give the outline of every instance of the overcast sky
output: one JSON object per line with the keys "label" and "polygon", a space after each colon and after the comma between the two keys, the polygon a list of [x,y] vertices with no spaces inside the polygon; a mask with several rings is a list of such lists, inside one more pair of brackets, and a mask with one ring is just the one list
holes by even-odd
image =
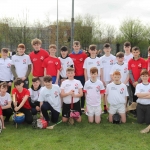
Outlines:
{"label": "overcast sky", "polygon": [[[114,25],[117,27],[124,18],[129,17],[134,18],[138,18],[144,22],[148,23],[149,21],[150,23],[150,0],[74,0],[74,14],[75,16],[79,14],[83,15],[88,13],[89,14],[106,23]],[[18,15],[21,17],[27,12],[29,20],[32,23],[37,20],[37,19],[43,21],[46,17],[44,16],[49,15],[49,19],[53,21],[57,19],[57,0],[0,0],[0,18],[3,17],[18,17]],[[72,6],[72,0],[58,0],[59,17],[58,18],[62,20],[67,19],[71,20]]]}

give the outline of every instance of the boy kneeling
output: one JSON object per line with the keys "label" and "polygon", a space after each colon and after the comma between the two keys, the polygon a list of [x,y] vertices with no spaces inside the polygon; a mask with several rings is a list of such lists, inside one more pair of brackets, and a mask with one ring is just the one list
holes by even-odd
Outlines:
{"label": "boy kneeling", "polygon": [[60,89],[58,85],[54,84],[52,84],[52,77],[48,75],[46,77],[45,75],[43,79],[45,87],[43,87],[40,93],[38,100],[40,103],[41,110],[43,115],[45,119],[48,123],[49,126],[50,124],[50,118],[47,111],[50,110],[51,112],[51,121],[54,123],[58,122],[58,120],[61,108],[60,91]]}
{"label": "boy kneeling", "polygon": [[[71,123],[69,124],[74,124],[74,119],[72,118],[70,118],[70,109],[72,109],[76,111],[80,113],[80,116],[77,118],[76,119],[77,122],[81,122],[81,113],[82,115],[81,111],[80,102],[80,97],[84,96],[83,95],[82,87],[83,89],[83,87],[80,81],[75,79],[74,78],[75,75],[74,68],[67,68],[66,74],[67,74],[68,79],[62,82],[61,89],[61,95],[63,99],[62,117],[62,121],[65,122],[69,121]],[[71,108],[71,102],[73,107],[74,108]]]}
{"label": "boy kneeling", "polygon": [[113,74],[113,82],[111,82],[111,83],[107,85],[106,92],[106,99],[110,105],[109,108],[109,122],[112,122],[113,124],[113,115],[117,113],[121,116],[121,122],[124,123],[126,122],[126,103],[128,94],[126,85],[120,81],[121,77],[121,73],[119,71],[115,71]]}

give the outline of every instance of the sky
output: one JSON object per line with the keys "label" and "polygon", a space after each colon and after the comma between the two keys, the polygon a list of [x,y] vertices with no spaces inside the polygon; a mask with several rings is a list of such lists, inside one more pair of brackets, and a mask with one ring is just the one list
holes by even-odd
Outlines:
{"label": "sky", "polygon": [[[126,18],[137,18],[141,20],[145,23],[150,23],[150,1],[148,0],[74,0],[74,16],[79,15],[83,15],[88,14],[92,15],[95,19],[95,20],[99,20],[107,24],[113,25],[116,27]],[[49,20],[54,21],[57,19],[57,0],[0,0],[0,18],[4,17],[23,18],[27,15],[28,20],[31,24],[35,21],[39,20],[41,21],[48,20],[45,18],[49,18]],[[66,20],[71,20],[72,12],[72,0],[58,0],[58,19],[61,20],[68,19]]]}

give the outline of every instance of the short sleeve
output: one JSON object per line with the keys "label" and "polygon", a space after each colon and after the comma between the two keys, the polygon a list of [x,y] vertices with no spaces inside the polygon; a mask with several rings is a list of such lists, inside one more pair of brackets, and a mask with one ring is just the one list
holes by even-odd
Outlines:
{"label": "short sleeve", "polygon": [[27,91],[25,91],[25,95],[31,96],[30,95],[30,93],[28,89],[24,89]]}
{"label": "short sleeve", "polygon": [[74,69],[74,64],[72,59],[69,57],[70,59],[70,66],[73,66]]}
{"label": "short sleeve", "polygon": [[42,64],[42,67],[47,68],[47,63],[46,59],[45,59]]}
{"label": "short sleeve", "polygon": [[129,60],[128,65],[128,70],[131,70],[131,60]]}
{"label": "short sleeve", "polygon": [[16,89],[15,87],[12,91],[12,94],[16,94]]}
{"label": "short sleeve", "polygon": [[137,95],[137,93],[141,93],[140,90],[140,84],[137,84],[136,88],[135,89],[135,94],[133,95]]}
{"label": "short sleeve", "polygon": [[80,81],[79,82],[79,89],[83,88],[83,87]]}
{"label": "short sleeve", "polygon": [[59,60],[57,57],[56,67],[57,65],[57,70],[60,70],[61,66],[60,58]]}
{"label": "short sleeve", "polygon": [[28,57],[28,65],[32,64],[31,61],[30,57],[27,55]]}
{"label": "short sleeve", "polygon": [[109,86],[107,84],[106,91],[107,96],[109,93]]}
{"label": "short sleeve", "polygon": [[43,102],[44,100],[43,89],[39,94],[38,100],[39,102]]}
{"label": "short sleeve", "polygon": [[147,69],[147,65],[145,60],[143,59],[142,65],[142,69]]}
{"label": "short sleeve", "polygon": [[115,70],[115,65],[113,65],[110,71],[110,75],[112,75]]}
{"label": "short sleeve", "polygon": [[126,92],[125,91],[125,96],[129,96],[126,84],[125,86]]}
{"label": "short sleeve", "polygon": [[84,90],[86,93],[87,89],[87,82],[85,82],[84,86]]}
{"label": "short sleeve", "polygon": [[10,94],[8,92],[8,101],[12,101]]}
{"label": "short sleeve", "polygon": [[89,58],[86,58],[84,62],[83,67],[85,69],[87,69],[87,59]]}

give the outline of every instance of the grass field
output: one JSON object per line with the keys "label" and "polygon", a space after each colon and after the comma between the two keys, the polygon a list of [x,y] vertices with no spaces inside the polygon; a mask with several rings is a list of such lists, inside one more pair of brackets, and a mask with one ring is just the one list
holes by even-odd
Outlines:
{"label": "grass field", "polygon": [[[108,123],[107,119],[107,114],[102,114],[102,122],[99,124],[90,124],[87,120],[87,116],[83,113],[81,123],[75,123],[74,125],[70,125],[66,123],[62,123],[56,126],[55,126],[53,130],[41,129],[33,129],[31,125],[23,124],[18,125],[17,130],[11,121],[5,124],[6,128],[0,135],[0,150],[150,150],[150,134],[140,134],[140,130],[146,127],[146,125],[141,125],[136,123],[136,119],[130,113],[126,124],[118,124],[120,125]],[[60,118],[61,120],[61,115]]]}

